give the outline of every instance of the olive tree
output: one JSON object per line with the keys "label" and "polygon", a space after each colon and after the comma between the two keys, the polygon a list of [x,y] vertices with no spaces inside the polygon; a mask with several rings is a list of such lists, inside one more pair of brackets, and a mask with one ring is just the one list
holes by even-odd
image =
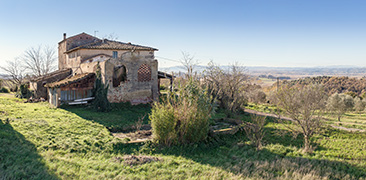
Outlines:
{"label": "olive tree", "polygon": [[345,94],[341,94],[335,93],[329,97],[327,101],[327,109],[331,112],[337,117],[338,121],[340,121],[341,117],[348,111],[352,110],[354,103],[352,96]]}
{"label": "olive tree", "polygon": [[304,138],[304,152],[311,152],[312,150],[311,142],[310,141],[311,137],[319,131],[322,125],[321,121],[321,117],[322,113],[325,108],[326,97],[322,85],[308,85],[300,88],[294,87],[284,86],[279,89],[276,93],[276,102],[278,107],[282,109],[282,113],[283,113],[292,119],[292,123],[290,125],[286,125],[291,131],[295,133],[299,133],[303,134]]}
{"label": "olive tree", "polygon": [[361,114],[365,109],[366,105],[366,99],[362,99],[362,101],[359,97],[355,97],[354,100],[354,110],[359,113]]}

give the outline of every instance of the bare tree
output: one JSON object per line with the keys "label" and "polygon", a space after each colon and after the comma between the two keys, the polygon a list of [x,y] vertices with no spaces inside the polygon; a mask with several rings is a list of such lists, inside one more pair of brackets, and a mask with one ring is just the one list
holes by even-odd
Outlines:
{"label": "bare tree", "polygon": [[25,69],[21,64],[21,62],[19,58],[16,58],[12,61],[7,61],[7,66],[0,66],[0,70],[1,69],[7,74],[12,78],[10,79],[9,79],[12,83],[18,86],[22,84],[25,74]]}
{"label": "bare tree", "polygon": [[321,120],[321,116],[325,107],[326,98],[322,85],[308,85],[300,88],[284,86],[276,92],[277,102],[278,107],[282,109],[284,113],[292,119],[292,124],[286,125],[294,134],[302,133],[304,137],[304,152],[311,152],[312,148],[310,140],[311,137],[320,130],[322,125]]}
{"label": "bare tree", "polygon": [[194,57],[194,56],[190,54],[187,52],[182,52],[182,56],[183,56],[181,60],[180,60],[182,64],[183,65],[185,70],[186,70],[187,74],[188,77],[192,77],[195,69],[196,67],[199,63]]}
{"label": "bare tree", "polygon": [[22,56],[22,60],[26,69],[30,71],[33,75],[37,76],[41,76],[49,73],[56,69],[55,63],[56,61],[56,54],[54,49],[49,46],[41,47],[43,46],[39,46],[37,47],[33,47],[25,51],[24,55]]}
{"label": "bare tree", "polygon": [[213,97],[214,98],[220,101],[220,106],[228,111],[228,116],[230,116],[230,113],[234,113],[241,109],[241,107],[246,101],[246,97],[244,93],[244,88],[248,81],[248,75],[245,74],[245,68],[236,63],[231,66],[228,70],[223,70],[218,66],[211,62],[210,61],[209,65],[205,71],[204,76],[204,81],[210,92]]}

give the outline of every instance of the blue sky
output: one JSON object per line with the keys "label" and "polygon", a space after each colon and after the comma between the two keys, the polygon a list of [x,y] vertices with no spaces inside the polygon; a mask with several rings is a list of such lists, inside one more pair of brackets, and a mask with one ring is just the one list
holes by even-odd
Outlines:
{"label": "blue sky", "polygon": [[[211,59],[218,64],[224,65],[236,62],[246,66],[269,66],[304,67],[338,65],[345,65],[366,66],[366,1],[359,0],[264,0],[218,1],[214,0],[208,1],[189,0],[175,1],[169,0],[99,1],[66,0],[60,1],[23,1],[19,0],[9,1],[0,0],[0,65],[19,56],[27,49],[33,46],[44,45],[51,45],[57,48],[57,43],[61,40],[64,32],[69,36],[84,32],[94,35],[94,31],[98,31],[96,36],[101,37],[113,33],[117,35],[119,41],[128,42],[154,47],[159,49],[155,56],[176,60],[182,59],[181,51],[185,51],[191,54],[205,66]],[[160,67],[175,66],[179,63],[158,58]]]}

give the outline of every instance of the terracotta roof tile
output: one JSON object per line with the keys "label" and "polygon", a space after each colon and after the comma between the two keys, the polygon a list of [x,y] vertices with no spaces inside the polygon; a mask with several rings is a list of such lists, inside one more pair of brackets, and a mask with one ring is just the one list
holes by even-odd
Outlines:
{"label": "terracotta roof tile", "polygon": [[77,74],[71,77],[69,77],[65,79],[55,82],[46,84],[45,87],[58,87],[65,86],[69,84],[73,84],[72,83],[80,81],[86,78],[91,77],[95,75],[94,73],[85,73],[81,74]]}
{"label": "terracotta roof tile", "polygon": [[101,40],[87,44],[76,47],[65,52],[68,53],[74,51],[78,49],[99,49],[118,50],[144,50],[157,51],[158,49],[150,47],[132,44],[130,43],[126,43],[115,41],[104,39],[105,40]]}
{"label": "terracotta roof tile", "polygon": [[67,73],[71,74],[72,69],[64,69],[60,70],[57,70],[55,71],[42,76],[37,77],[30,80],[31,82],[35,82],[41,80],[47,79],[52,77],[55,76],[65,73]]}

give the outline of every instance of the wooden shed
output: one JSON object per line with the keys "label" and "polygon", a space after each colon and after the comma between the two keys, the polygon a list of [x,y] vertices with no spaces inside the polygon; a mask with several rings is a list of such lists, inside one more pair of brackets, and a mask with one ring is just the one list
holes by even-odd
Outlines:
{"label": "wooden shed", "polygon": [[94,87],[95,77],[95,73],[85,73],[83,74],[77,74],[71,77],[62,80],[57,82],[49,83],[44,86],[47,87],[49,98],[49,103],[58,108],[61,104],[82,104],[88,101],[93,99],[93,93],[92,91]]}

